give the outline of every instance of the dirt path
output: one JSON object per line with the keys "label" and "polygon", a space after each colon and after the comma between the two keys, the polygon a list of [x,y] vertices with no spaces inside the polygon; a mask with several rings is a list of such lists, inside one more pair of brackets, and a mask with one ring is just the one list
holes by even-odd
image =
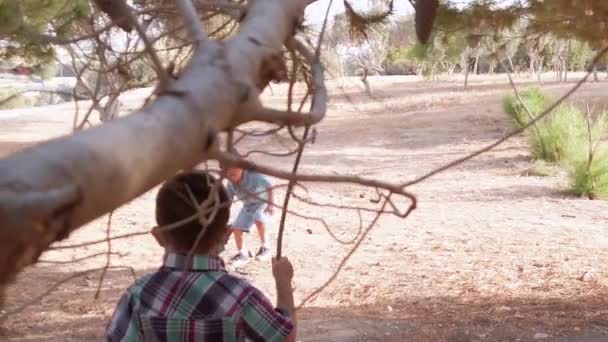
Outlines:
{"label": "dirt path", "polygon": [[[568,197],[563,191],[567,181],[562,177],[521,177],[520,173],[531,165],[522,139],[515,139],[491,152],[412,188],[421,204],[408,220],[387,216],[381,220],[333,283],[301,310],[301,341],[528,341],[545,333],[548,341],[560,341],[565,337],[608,340],[608,311],[607,307],[608,237],[606,226],[608,203]],[[386,82],[375,84],[374,100],[347,88],[347,96],[335,88],[327,120],[318,129],[318,140],[305,154],[302,172],[357,174],[400,182],[413,178],[479,148],[502,136],[509,128],[508,118],[501,112],[501,96],[509,89],[503,85],[473,84],[474,91],[462,93],[454,83]],[[132,280],[129,270],[111,270],[103,283],[100,300],[93,300],[100,274],[95,272],[67,283],[5,324],[4,333],[9,340],[69,341],[98,340],[120,294]],[[296,269],[296,302],[324,284],[352,246],[336,242],[319,222],[290,216],[285,248]],[[6,153],[20,148],[44,127],[40,140],[61,133],[72,122],[65,106],[49,111],[55,115],[41,122],[39,113],[20,119],[0,117],[0,150]],[[73,265],[39,264],[24,273],[8,295],[9,310],[37,295],[50,285],[75,272],[102,267],[105,261],[102,256]],[[133,266],[139,275],[156,267],[162,253],[149,236],[116,241],[112,264]],[[295,200],[292,208],[303,215],[322,217],[340,240],[354,240],[360,228],[357,212],[315,207]],[[113,230],[114,235],[145,230],[153,226],[153,191],[115,212]],[[322,203],[372,206],[373,191],[343,184],[309,184],[309,199]],[[253,263],[240,272],[273,296],[269,266]],[[69,260],[104,251],[104,245],[44,254],[44,260]],[[103,238],[104,217],[74,234],[66,244]],[[605,94],[605,83],[586,85],[574,100],[596,102]],[[244,142],[245,146],[261,144],[276,150],[285,139],[271,138]],[[255,155],[256,160],[289,169],[289,163]],[[279,88],[266,100],[276,106],[284,89]],[[557,95],[567,89],[565,85],[548,85],[549,90]],[[373,218],[365,212],[361,217],[364,224]],[[249,239],[251,248],[256,248],[254,237]]]}

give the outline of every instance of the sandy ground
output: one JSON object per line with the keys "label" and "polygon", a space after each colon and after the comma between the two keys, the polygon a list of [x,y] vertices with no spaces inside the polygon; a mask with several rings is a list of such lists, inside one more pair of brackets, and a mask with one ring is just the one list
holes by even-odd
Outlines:
{"label": "sandy ground", "polygon": [[[523,138],[514,139],[490,152],[412,188],[419,198],[419,208],[406,220],[391,216],[383,216],[336,278],[299,311],[301,341],[532,341],[536,338],[547,341],[608,341],[608,254],[608,203],[571,197],[565,193],[566,177],[521,177],[531,164]],[[501,109],[501,97],[509,90],[504,77],[474,79],[470,91],[461,91],[459,83],[397,78],[372,79],[373,97],[364,96],[358,84],[348,84],[345,90],[330,85],[332,98],[327,119],[319,126],[316,143],[306,150],[301,171],[328,174],[353,174],[399,182],[409,180],[494,141],[510,129],[509,120]],[[102,340],[105,326],[120,295],[133,280],[131,270],[114,268],[107,271],[98,300],[94,298],[101,272],[77,273],[105,266],[104,255],[74,263],[69,261],[105,251],[105,244],[45,253],[43,261],[25,271],[8,293],[6,310],[11,310],[44,293],[52,285],[76,274],[52,292],[3,323],[0,339],[12,341],[69,341]],[[356,211],[317,207],[294,199],[291,209],[306,216],[323,218],[332,234],[317,220],[289,216],[284,249],[296,268],[296,302],[301,301],[324,284],[334,273],[360,232],[374,215],[363,213],[360,219]],[[65,105],[0,113],[0,154],[9,154],[37,141],[70,132],[73,105]],[[138,276],[158,267],[162,252],[149,235],[114,241],[111,265],[132,267]],[[324,204],[373,208],[374,190],[343,184],[306,184],[309,193],[298,192],[310,200]],[[144,231],[153,226],[154,190],[116,211],[112,223],[112,235]],[[274,293],[269,264],[254,262],[237,271],[273,297]],[[73,234],[63,245],[104,238],[106,216]],[[607,83],[586,84],[572,101],[603,105]],[[243,147],[260,146],[276,152],[287,140],[284,136],[245,141]],[[277,107],[283,100],[284,86],[276,86],[264,100]],[[290,168],[290,162],[253,154],[254,160],[285,169]],[[546,89],[560,95],[573,84],[546,84]],[[125,100],[126,109],[135,108],[144,95],[143,91]],[[247,240],[252,249],[258,248],[254,234]],[[226,254],[235,252],[232,244]]]}

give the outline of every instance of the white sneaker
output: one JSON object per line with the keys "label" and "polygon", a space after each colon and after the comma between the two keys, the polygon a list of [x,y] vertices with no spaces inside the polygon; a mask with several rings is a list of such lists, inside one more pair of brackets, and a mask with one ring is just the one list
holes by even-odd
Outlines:
{"label": "white sneaker", "polygon": [[234,256],[230,259],[231,266],[232,265],[236,267],[241,267],[247,264],[250,260],[249,253],[246,253],[249,255],[245,255],[240,252],[239,252]]}

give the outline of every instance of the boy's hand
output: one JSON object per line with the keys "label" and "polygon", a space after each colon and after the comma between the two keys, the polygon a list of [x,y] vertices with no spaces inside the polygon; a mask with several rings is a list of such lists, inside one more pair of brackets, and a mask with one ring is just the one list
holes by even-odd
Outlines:
{"label": "boy's hand", "polygon": [[269,203],[265,210],[265,213],[271,215],[271,216],[274,215],[274,205],[270,204]]}
{"label": "boy's hand", "polygon": [[273,258],[272,261],[272,270],[273,276],[278,284],[287,284],[291,285],[294,273],[293,266],[287,258],[283,257],[279,259]]}

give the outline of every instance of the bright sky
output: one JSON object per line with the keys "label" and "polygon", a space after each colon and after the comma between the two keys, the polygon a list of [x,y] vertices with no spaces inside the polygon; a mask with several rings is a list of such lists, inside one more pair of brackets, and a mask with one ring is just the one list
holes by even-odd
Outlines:
{"label": "bright sky", "polygon": [[[307,7],[306,13],[307,17],[311,24],[322,24],[327,8],[331,0],[320,0]],[[413,9],[409,2],[405,0],[396,0],[394,3],[396,16],[401,16],[413,13]],[[334,0],[330,12],[330,20],[335,14],[344,12],[343,0]],[[350,3],[357,9],[364,9],[369,8],[369,0],[350,0]],[[471,3],[473,0],[450,0],[451,3],[462,6]],[[495,2],[496,4],[503,5],[509,5],[515,2],[517,0],[500,0]]]}

